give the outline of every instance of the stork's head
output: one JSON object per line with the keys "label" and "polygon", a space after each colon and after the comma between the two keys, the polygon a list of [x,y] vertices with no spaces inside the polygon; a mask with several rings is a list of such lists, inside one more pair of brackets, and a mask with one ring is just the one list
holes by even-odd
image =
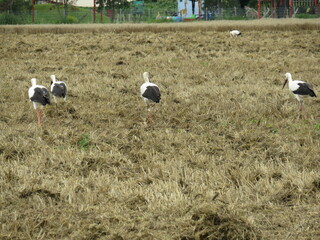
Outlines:
{"label": "stork's head", "polygon": [[32,78],[31,81],[32,86],[35,86],[36,84],[36,78]]}
{"label": "stork's head", "polygon": [[149,72],[145,72],[143,73],[143,77],[145,81],[145,82],[149,82],[150,81],[149,78],[150,77]]}
{"label": "stork's head", "polygon": [[292,78],[291,73],[286,73],[285,76],[287,80],[291,78],[291,76]]}
{"label": "stork's head", "polygon": [[283,89],[287,83],[290,78],[291,80],[291,74],[290,73],[286,73],[285,76],[285,81],[282,88]]}

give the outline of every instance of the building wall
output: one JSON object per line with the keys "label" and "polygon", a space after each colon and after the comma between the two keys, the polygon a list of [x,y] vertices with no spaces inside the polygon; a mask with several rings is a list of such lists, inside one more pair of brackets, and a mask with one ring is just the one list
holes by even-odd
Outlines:
{"label": "building wall", "polygon": [[80,7],[93,7],[93,1],[95,0],[77,0],[74,5]]}
{"label": "building wall", "polygon": [[[191,17],[192,13],[192,4],[190,0],[177,0],[178,2],[178,12],[179,16],[181,16],[185,18],[187,18]],[[198,0],[195,4],[195,11],[194,11],[196,16],[200,15],[199,14]]]}

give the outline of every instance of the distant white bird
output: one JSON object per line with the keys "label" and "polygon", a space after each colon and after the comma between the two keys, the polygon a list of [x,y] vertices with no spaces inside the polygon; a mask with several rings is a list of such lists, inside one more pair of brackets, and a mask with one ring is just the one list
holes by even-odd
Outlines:
{"label": "distant white bird", "polygon": [[65,83],[66,82],[60,81],[56,81],[56,79],[55,75],[52,75],[50,76],[51,80],[51,85],[50,89],[53,95],[55,102],[57,103],[56,97],[63,98],[65,102],[66,101],[67,91],[67,87]]}
{"label": "distant white bird", "polygon": [[[152,104],[153,106],[155,102],[156,103],[159,103],[161,98],[161,95],[159,87],[155,84],[150,82],[149,77],[150,77],[148,72],[144,72],[143,75],[143,77],[145,81],[146,82],[142,84],[140,88],[141,97],[142,97],[144,101],[147,105],[148,114],[147,118],[147,122],[150,123],[152,122],[153,113],[151,113]],[[154,106],[154,112],[156,112],[156,108]]]}
{"label": "distant white bird", "polygon": [[299,102],[300,104],[300,117],[303,110],[303,102],[302,98],[305,96],[317,97],[313,89],[312,85],[309,84],[303,81],[297,80],[292,80],[292,76],[290,73],[286,73],[285,76],[286,78],[282,89],[284,88],[287,82],[288,82],[289,89],[294,95]]}
{"label": "distant white bird", "polygon": [[231,32],[230,30],[230,35],[231,37],[235,37],[242,36],[242,33],[238,30],[232,30]]}
{"label": "distant white bird", "polygon": [[34,109],[36,110],[38,122],[38,127],[41,127],[42,113],[42,107],[48,104],[50,104],[50,95],[46,87],[39,85],[36,84],[36,79],[34,78],[31,79],[32,86],[29,88],[28,93],[30,101],[32,101]]}

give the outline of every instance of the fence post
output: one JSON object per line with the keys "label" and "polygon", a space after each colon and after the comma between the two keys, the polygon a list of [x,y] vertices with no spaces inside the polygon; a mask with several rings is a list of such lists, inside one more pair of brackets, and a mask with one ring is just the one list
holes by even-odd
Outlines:
{"label": "fence post", "polygon": [[35,0],[32,0],[32,23],[34,23],[34,10]]}
{"label": "fence post", "polygon": [[234,7],[234,16],[237,16],[237,9],[238,8]]}
{"label": "fence post", "polygon": [[96,23],[96,0],[93,0],[94,8],[93,9],[94,23]]}
{"label": "fence post", "polygon": [[201,4],[202,4],[201,0],[198,0],[198,10],[199,20],[202,20],[202,16],[201,18],[202,12],[202,8]]}
{"label": "fence post", "polygon": [[258,19],[261,19],[261,5],[260,0],[258,0]]}

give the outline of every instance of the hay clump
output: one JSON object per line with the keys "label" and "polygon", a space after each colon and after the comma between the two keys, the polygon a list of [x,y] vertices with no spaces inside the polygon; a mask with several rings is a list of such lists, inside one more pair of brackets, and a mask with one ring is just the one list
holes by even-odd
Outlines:
{"label": "hay clump", "polygon": [[195,223],[194,238],[196,240],[214,240],[249,239],[261,239],[260,233],[243,218],[227,211],[222,212],[215,209],[209,206],[198,210],[192,215],[192,219]]}

